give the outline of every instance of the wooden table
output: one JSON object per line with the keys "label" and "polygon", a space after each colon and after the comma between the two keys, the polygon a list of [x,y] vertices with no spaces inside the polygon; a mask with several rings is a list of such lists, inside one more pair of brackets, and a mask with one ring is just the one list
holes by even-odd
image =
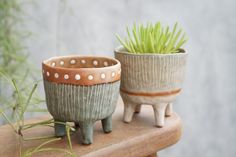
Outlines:
{"label": "wooden table", "polygon": [[[102,130],[101,123],[100,121],[96,122],[94,128],[94,143],[87,146],[80,143],[78,145],[81,136],[79,131],[71,137],[73,145],[73,150],[78,156],[87,157],[143,157],[150,156],[154,157],[158,151],[176,143],[180,139],[182,131],[182,126],[180,117],[174,112],[171,117],[167,117],[165,120],[166,124],[163,128],[158,128],[154,126],[154,116],[153,111],[151,106],[143,106],[140,114],[135,114],[132,122],[129,124],[122,122],[123,110],[123,104],[121,99],[113,116],[113,131],[109,134],[104,134]],[[8,125],[0,126],[0,157],[10,157],[19,156],[19,150],[17,141],[17,137]],[[55,131],[51,128],[47,127],[41,127],[37,128],[34,128],[26,132],[25,135],[27,137],[44,136],[53,135]],[[65,155],[59,152],[47,152],[45,153],[40,153],[33,156],[48,157],[61,157]],[[66,139],[64,139],[52,144],[48,146],[53,147],[58,147],[63,148],[67,147],[67,143]],[[23,142],[24,148],[30,148],[36,146],[43,141],[32,141],[28,142]],[[39,118],[28,120],[27,123],[35,122],[52,118],[48,115]]]}

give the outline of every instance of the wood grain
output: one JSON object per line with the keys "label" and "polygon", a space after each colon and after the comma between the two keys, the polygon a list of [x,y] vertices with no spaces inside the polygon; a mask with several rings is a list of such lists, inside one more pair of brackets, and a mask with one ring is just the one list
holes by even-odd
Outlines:
{"label": "wood grain", "polygon": [[146,157],[158,157],[156,153],[152,154]]}
{"label": "wood grain", "polygon": [[[161,128],[156,128],[154,124],[153,117],[153,111],[151,106],[143,106],[141,111],[139,114],[135,114],[134,118],[132,122],[128,124],[122,121],[123,113],[123,104],[120,99],[118,106],[113,117],[113,131],[109,134],[103,134],[101,122],[96,122],[94,128],[94,144],[86,146],[78,142],[80,131],[77,133],[72,135],[73,150],[78,156],[87,157],[142,157],[151,155],[158,151],[176,143],[180,139],[182,131],[182,126],[180,117],[175,113],[174,113],[169,117],[166,118],[166,122],[165,127]],[[19,150],[17,137],[14,132],[10,128],[10,126],[6,125],[0,127],[0,156],[9,157],[15,157],[19,156]],[[24,133],[24,137],[46,136],[55,134],[53,128],[39,127],[30,130]],[[47,152],[43,153],[35,154],[34,157],[51,157],[55,156],[60,157],[64,156],[64,154],[57,152]],[[31,141],[29,142],[23,142],[23,148],[25,149],[34,147],[43,141]],[[66,139],[64,139],[48,146],[55,147],[66,148],[67,144]],[[51,118],[49,115],[33,119],[27,121],[27,123],[35,122]]]}

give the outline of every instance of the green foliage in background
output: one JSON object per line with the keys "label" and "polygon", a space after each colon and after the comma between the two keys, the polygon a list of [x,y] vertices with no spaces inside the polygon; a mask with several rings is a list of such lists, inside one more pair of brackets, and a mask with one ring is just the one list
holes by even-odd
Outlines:
{"label": "green foliage in background", "polygon": [[10,75],[16,74],[21,67],[22,65],[26,64],[26,60],[27,56],[26,50],[22,44],[20,39],[25,38],[25,36],[28,34],[22,31],[23,30],[19,31],[18,28],[22,23],[21,17],[22,13],[21,9],[19,6],[19,0],[1,0],[0,3],[0,70]]}
{"label": "green foliage in background", "polygon": [[[23,96],[27,97],[30,92],[30,86],[38,81],[36,75],[37,70],[32,68],[34,66],[31,66],[27,59],[28,55],[27,48],[23,45],[22,41],[28,37],[30,33],[23,30],[19,30],[19,28],[22,28],[23,23],[22,18],[23,12],[21,9],[19,0],[1,0],[0,3],[0,72],[6,76],[10,78],[15,80],[15,82],[19,84],[19,89]],[[10,86],[5,81],[1,75],[0,78],[0,100],[1,108],[9,109],[10,108],[14,109],[14,101],[17,94],[7,86]],[[39,104],[42,100],[38,96],[31,98],[34,100],[33,104]],[[35,108],[35,106],[31,108]]]}
{"label": "green foliage in background", "polygon": [[131,53],[144,54],[148,53],[165,54],[176,53],[180,52],[181,47],[186,43],[187,39],[185,34],[183,30],[179,28],[178,29],[178,24],[176,22],[172,30],[171,31],[169,26],[162,26],[160,22],[158,22],[155,24],[150,23],[145,26],[141,24],[137,26],[134,24],[132,29],[127,28],[127,33],[128,37],[123,40],[121,38],[119,35],[116,35],[119,41],[124,47],[127,51]]}
{"label": "green foliage in background", "polygon": [[[30,33],[26,31],[22,30],[24,22],[22,18],[24,14],[23,10],[21,9],[22,1],[16,0],[0,0],[0,115],[6,123],[10,125],[12,129],[19,137],[17,142],[19,143],[20,154],[18,155],[21,157],[30,157],[36,154],[36,153],[52,151],[59,151],[67,155],[71,156],[75,156],[72,152],[72,146],[70,138],[71,131],[75,131],[75,129],[70,125],[66,123],[63,123],[66,127],[67,132],[68,148],[63,149],[61,148],[53,148],[47,145],[62,139],[56,137],[53,135],[45,137],[32,137],[28,138],[24,136],[24,131],[29,130],[36,127],[40,127],[44,126],[51,127],[56,123],[60,123],[62,122],[57,122],[52,119],[31,124],[25,124],[25,116],[27,112],[46,112],[47,110],[40,107],[42,102],[44,102],[37,93],[37,84],[42,80],[38,80],[39,70],[35,69],[28,61],[29,54],[26,48],[23,43],[24,39],[28,38]],[[22,148],[22,144],[25,141],[30,141],[33,140],[39,140],[43,142],[34,148],[32,148],[25,150]]]}

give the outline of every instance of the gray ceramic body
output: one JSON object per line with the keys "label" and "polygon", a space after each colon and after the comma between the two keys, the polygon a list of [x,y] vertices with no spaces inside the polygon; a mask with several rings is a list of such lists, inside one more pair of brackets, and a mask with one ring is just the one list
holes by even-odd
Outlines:
{"label": "gray ceramic body", "polygon": [[45,89],[47,106],[49,111],[54,118],[60,121],[69,121],[73,122],[88,121],[94,121],[103,119],[111,115],[114,111],[116,106],[119,93],[119,89],[120,81],[112,83],[101,84],[89,86],[73,85],[64,84],[60,84],[44,81],[44,87]]}
{"label": "gray ceramic body", "polygon": [[181,53],[167,54],[135,54],[129,53],[122,47],[120,47],[115,50],[115,58],[121,62],[122,71],[121,80],[121,95],[125,105],[124,120],[125,122],[129,122],[132,120],[132,116],[136,108],[140,108],[140,105],[148,104],[153,106],[156,118],[156,126],[163,126],[165,113],[167,110],[167,115],[169,115],[172,107],[172,103],[176,98],[180,91],[183,83],[187,56],[186,52]]}
{"label": "gray ceramic body", "polygon": [[[66,84],[59,84],[51,82],[44,80],[44,86],[46,95],[46,99],[47,107],[49,111],[55,120],[61,122],[75,122],[75,126],[79,127],[82,135],[82,144],[91,144],[93,141],[93,126],[94,122],[98,120],[102,120],[102,124],[104,132],[107,133],[111,132],[112,128],[112,115],[115,110],[119,94],[120,81],[109,83],[100,84],[89,86],[74,85]],[[66,133],[64,125],[59,124],[55,124],[55,132],[56,136],[64,136]]]}

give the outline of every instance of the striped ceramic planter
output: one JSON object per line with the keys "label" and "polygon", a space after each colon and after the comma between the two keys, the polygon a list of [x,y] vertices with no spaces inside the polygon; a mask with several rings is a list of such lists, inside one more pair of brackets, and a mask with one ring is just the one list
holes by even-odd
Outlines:
{"label": "striped ceramic planter", "polygon": [[[47,60],[42,63],[42,67],[46,97],[47,108],[55,120],[61,122],[73,122],[80,127],[80,130],[82,134],[83,144],[92,144],[93,128],[94,121],[102,120],[103,129],[105,133],[111,132],[112,128],[112,122],[111,118],[116,106],[119,93],[121,68],[118,60],[106,57],[78,56],[65,56],[61,57],[57,57]],[[56,136],[65,136],[65,126],[61,124],[55,124],[55,132]]]}
{"label": "striped ceramic planter", "polygon": [[172,104],[178,94],[180,93],[184,77],[184,73],[186,64],[187,54],[186,52],[182,52],[173,54],[132,54],[127,52],[123,47],[120,47],[115,50],[115,58],[121,62],[122,71],[120,92],[125,105],[124,114],[124,122],[131,122],[134,112],[139,112],[142,104],[147,104],[153,106],[155,118],[155,122],[156,126],[162,127],[164,124],[164,116],[170,116],[172,111]]}

